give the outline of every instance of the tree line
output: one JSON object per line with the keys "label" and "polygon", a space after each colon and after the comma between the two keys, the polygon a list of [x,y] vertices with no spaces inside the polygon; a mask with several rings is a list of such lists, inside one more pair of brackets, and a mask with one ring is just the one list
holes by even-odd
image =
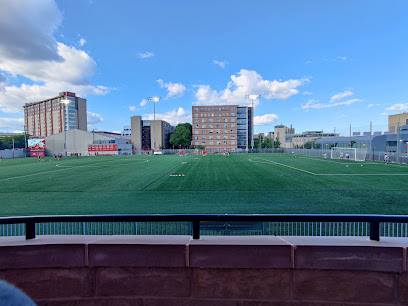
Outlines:
{"label": "tree line", "polygon": [[17,136],[8,136],[0,137],[0,150],[8,149],[12,149],[13,147],[13,137],[14,139],[14,148],[25,148],[25,139],[24,135],[19,135]]}

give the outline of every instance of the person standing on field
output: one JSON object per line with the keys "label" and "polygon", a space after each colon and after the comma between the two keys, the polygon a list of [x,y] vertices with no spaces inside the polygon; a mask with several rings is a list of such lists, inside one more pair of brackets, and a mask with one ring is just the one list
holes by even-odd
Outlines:
{"label": "person standing on field", "polygon": [[388,164],[388,156],[386,152],[384,155],[384,163],[387,164]]}
{"label": "person standing on field", "polygon": [[327,159],[327,153],[323,153],[325,154],[323,155],[324,157],[325,162]]}

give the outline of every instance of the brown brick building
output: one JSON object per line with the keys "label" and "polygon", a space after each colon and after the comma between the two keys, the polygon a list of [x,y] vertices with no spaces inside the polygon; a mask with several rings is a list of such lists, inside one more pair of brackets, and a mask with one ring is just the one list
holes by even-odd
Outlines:
{"label": "brown brick building", "polygon": [[241,150],[247,150],[250,146],[253,133],[253,115],[252,108],[243,106],[233,105],[214,105],[210,106],[192,106],[192,145],[197,146],[204,146],[210,152],[215,152],[228,151],[235,152]]}
{"label": "brown brick building", "polygon": [[76,94],[71,92],[61,92],[59,96],[47,99],[39,102],[27,103],[23,106],[24,110],[24,119],[25,131],[32,136],[40,136],[45,137],[60,133],[67,130],[77,129],[87,131],[87,111],[86,102],[87,100],[76,96]]}

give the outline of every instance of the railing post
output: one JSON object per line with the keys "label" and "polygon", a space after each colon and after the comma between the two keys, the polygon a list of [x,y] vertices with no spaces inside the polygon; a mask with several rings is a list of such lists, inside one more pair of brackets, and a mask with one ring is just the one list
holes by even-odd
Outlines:
{"label": "railing post", "polygon": [[193,239],[200,239],[200,221],[198,220],[193,220]]}
{"label": "railing post", "polygon": [[370,240],[380,241],[380,222],[376,221],[372,221],[371,223],[370,221]]}
{"label": "railing post", "polygon": [[26,231],[26,240],[30,239],[34,239],[36,235],[35,232],[35,223],[33,222],[27,222],[25,223]]}

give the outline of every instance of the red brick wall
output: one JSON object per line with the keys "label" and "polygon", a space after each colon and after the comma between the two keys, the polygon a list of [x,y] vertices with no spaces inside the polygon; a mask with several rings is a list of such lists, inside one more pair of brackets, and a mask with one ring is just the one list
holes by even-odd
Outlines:
{"label": "red brick wall", "polygon": [[295,244],[291,241],[274,237],[222,237],[206,237],[194,242],[188,237],[98,237],[93,239],[77,237],[73,240],[68,237],[59,237],[59,242],[53,237],[41,237],[32,241],[0,238],[0,279],[4,279],[20,288],[40,305],[305,305],[393,305],[408,304],[408,274],[406,270],[406,247],[403,240],[397,243],[381,242],[372,242],[363,239],[347,238],[321,241],[317,236],[304,245],[299,242]]}

